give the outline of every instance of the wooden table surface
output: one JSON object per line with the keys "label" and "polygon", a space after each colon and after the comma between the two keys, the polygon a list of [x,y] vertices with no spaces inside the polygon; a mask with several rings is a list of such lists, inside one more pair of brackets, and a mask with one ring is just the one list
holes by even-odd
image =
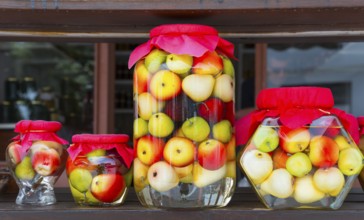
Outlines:
{"label": "wooden table surface", "polygon": [[58,220],[81,220],[85,219],[90,220],[112,220],[116,219],[121,220],[131,219],[136,220],[140,219],[147,220],[155,220],[170,219],[174,220],[185,219],[215,219],[219,220],[242,219],[256,220],[269,219],[278,219],[282,220],[287,219],[293,219],[298,220],[303,219],[308,220],[314,220],[318,219],[323,220],[328,219],[333,220],[338,219],[342,220],[346,218],[351,220],[360,219],[364,219],[364,195],[361,190],[350,194],[342,207],[338,210],[268,210],[259,202],[255,194],[250,189],[240,188],[236,190],[232,200],[228,206],[223,208],[188,210],[172,210],[150,209],[144,207],[140,205],[133,190],[130,190],[126,201],[122,206],[114,207],[87,207],[77,206],[74,202],[68,189],[57,189],[56,194],[58,203],[54,205],[41,207],[29,206],[20,206],[15,204],[16,193],[0,194],[0,220],[24,219],[31,220],[40,220],[45,219]]}

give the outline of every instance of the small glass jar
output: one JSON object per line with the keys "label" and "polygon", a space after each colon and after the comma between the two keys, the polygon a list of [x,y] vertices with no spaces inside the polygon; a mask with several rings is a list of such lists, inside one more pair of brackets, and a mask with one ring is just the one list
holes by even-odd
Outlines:
{"label": "small glass jar", "polygon": [[80,205],[95,206],[114,206],[122,204],[126,197],[127,191],[131,184],[132,180],[132,172],[131,165],[133,158],[133,150],[127,146],[127,142],[129,138],[127,135],[100,135],[84,134],[82,135],[73,135],[72,140],[73,144],[68,148],[69,156],[66,166],[66,170],[72,195],[76,203]]}
{"label": "small glass jar", "polygon": [[246,124],[247,128],[237,131],[238,133],[250,130],[251,137],[239,155],[239,165],[261,200],[269,208],[275,209],[286,208],[320,208],[337,209],[341,206],[363,166],[363,156],[353,138],[358,139],[358,135],[356,119],[342,111],[332,108],[333,104],[332,96],[330,90],[319,88],[280,88],[263,90],[258,96],[257,104],[259,109],[244,118],[241,122],[246,121],[247,117],[254,120],[251,124]]}
{"label": "small glass jar", "polygon": [[24,204],[39,205],[50,205],[56,202],[54,191],[54,184],[62,173],[64,169],[67,157],[66,148],[67,141],[60,138],[55,133],[61,129],[61,124],[58,122],[24,120],[17,123],[15,127],[15,132],[19,133],[8,146],[6,152],[6,160],[10,170],[19,188],[19,192],[15,203],[20,205]]}
{"label": "small glass jar", "polygon": [[149,207],[172,208],[186,208],[221,207],[227,205],[231,198],[236,184],[235,140],[234,131],[234,68],[230,58],[234,57],[234,45],[218,37],[217,31],[211,27],[199,25],[179,25],[163,25],[152,29],[150,34],[151,40],[135,49],[129,58],[129,67],[136,64],[134,71],[135,116],[134,127],[134,141],[137,155],[134,164],[134,185],[138,198],[143,205]]}

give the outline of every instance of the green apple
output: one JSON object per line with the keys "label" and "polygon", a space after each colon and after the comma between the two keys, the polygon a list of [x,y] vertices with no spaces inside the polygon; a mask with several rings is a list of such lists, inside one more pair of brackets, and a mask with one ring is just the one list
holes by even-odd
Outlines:
{"label": "green apple", "polygon": [[84,202],[85,198],[85,194],[78,191],[78,190],[74,188],[70,182],[71,181],[68,181],[69,183],[71,193],[76,203],[80,203]]}
{"label": "green apple", "polygon": [[252,140],[254,145],[258,148],[257,149],[263,152],[271,152],[277,148],[279,144],[279,136],[276,130],[270,127],[264,126],[259,126],[255,133]]}
{"label": "green apple", "polygon": [[344,176],[340,170],[338,168],[334,167],[329,167],[331,168],[322,168],[317,170],[314,175],[313,178],[314,183],[317,188],[321,191],[329,194],[332,196],[337,196],[341,191],[344,186],[345,182],[345,180]]}
{"label": "green apple", "polygon": [[348,148],[353,147],[353,145],[352,145],[350,140],[349,140],[345,137],[341,135],[337,135],[339,136],[336,136],[334,140],[337,144],[339,148],[340,151]]}
{"label": "green apple", "polygon": [[105,156],[106,154],[106,150],[104,149],[97,149],[95,150],[94,150],[86,154],[86,155],[89,159],[89,157],[94,157]]}
{"label": "green apple", "polygon": [[135,118],[133,125],[134,129],[133,130],[133,136],[136,140],[137,139],[147,134],[148,134],[148,122],[145,120],[141,118],[137,118],[136,120]]}
{"label": "green apple", "polygon": [[86,199],[88,204],[95,204],[97,205],[101,203],[101,201],[100,201],[93,196],[90,190],[88,190],[85,194]]}
{"label": "green apple", "polygon": [[131,186],[133,178],[133,166],[131,166],[129,170],[125,175],[124,173],[124,178],[126,186],[129,187]]}
{"label": "green apple", "polygon": [[81,168],[76,168],[71,172],[69,176],[69,180],[72,186],[80,192],[84,193],[88,191],[91,185],[92,181],[93,178],[91,173],[89,170]]}
{"label": "green apple", "polygon": [[295,200],[299,203],[306,204],[316,202],[324,198],[325,197],[325,193],[324,193],[317,188],[314,183],[312,175],[305,175],[307,176],[297,178],[295,179],[293,196]]}
{"label": "green apple", "polygon": [[156,100],[150,93],[145,92],[145,93],[140,94],[137,99],[138,107],[138,113],[141,118],[145,120],[149,120],[149,119],[152,115],[153,114],[161,111],[165,105],[165,102]]}
{"label": "green apple", "polygon": [[234,81],[232,77],[230,75],[226,74],[221,74],[216,80],[213,91],[213,95],[218,98],[222,100],[224,102],[229,102],[234,100],[235,90],[234,85]]}
{"label": "green apple", "polygon": [[185,121],[182,126],[182,129],[184,136],[194,141],[199,142],[203,141],[204,140],[208,137],[210,133],[210,129],[209,125],[202,117],[196,116],[191,118],[190,118]]}
{"label": "green apple", "polygon": [[153,49],[145,58],[145,66],[150,73],[154,73],[158,71],[163,63],[165,63],[167,55],[167,53],[162,50],[157,49]]}
{"label": "green apple", "polygon": [[243,155],[240,160],[240,164],[243,169],[245,173],[248,177],[255,185],[259,185],[269,177],[273,170],[273,161],[270,155],[267,153],[262,152],[258,150],[254,149],[254,150],[245,151]]}
{"label": "green apple", "polygon": [[21,162],[17,165],[15,169],[15,173],[16,177],[20,179],[21,180],[31,180],[34,178],[35,174],[35,172],[32,167],[31,159],[29,156],[25,156]]}
{"label": "green apple", "polygon": [[293,176],[285,169],[281,168],[273,171],[269,177],[261,184],[261,189],[265,192],[274,196],[278,198],[282,198],[283,199],[287,198],[291,196],[293,192]]}
{"label": "green apple", "polygon": [[160,112],[152,115],[149,121],[148,126],[149,133],[156,137],[158,137],[162,138],[166,137],[172,133],[174,129],[174,123],[170,117],[167,114],[163,113]]}
{"label": "green apple", "polygon": [[196,102],[202,102],[208,99],[211,95],[213,91],[215,83],[215,80],[213,76],[209,75],[191,74],[184,78],[182,82],[182,89],[186,95]]}
{"label": "green apple", "polygon": [[232,126],[229,120],[222,120],[214,125],[212,131],[213,129],[213,135],[214,139],[216,139],[224,143],[228,143],[231,139],[233,130]]}
{"label": "green apple", "polygon": [[355,147],[351,147],[341,151],[339,155],[338,166],[338,167],[343,174],[349,176],[357,174],[362,170],[363,164],[363,156],[359,149]]}
{"label": "green apple", "polygon": [[223,73],[226,74],[230,75],[233,79],[234,78],[235,72],[235,70],[232,62],[228,57],[224,56],[219,56],[222,58],[223,64]]}
{"label": "green apple", "polygon": [[289,157],[286,162],[286,168],[288,172],[294,176],[298,177],[302,177],[306,175],[312,170],[312,166],[311,162],[309,158],[306,153],[299,152]]}
{"label": "green apple", "polygon": [[166,64],[169,70],[178,74],[184,74],[189,72],[192,66],[193,62],[193,57],[189,55],[185,54],[180,55],[178,54],[168,54],[166,60]]}

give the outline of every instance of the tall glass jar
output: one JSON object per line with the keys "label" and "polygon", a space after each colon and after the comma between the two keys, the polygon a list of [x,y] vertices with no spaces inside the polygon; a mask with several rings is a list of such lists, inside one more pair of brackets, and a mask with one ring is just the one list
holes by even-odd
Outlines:
{"label": "tall glass jar", "polygon": [[129,139],[128,135],[106,134],[101,135],[93,134],[84,134],[80,135],[73,135],[72,140],[73,144],[67,149],[69,153],[69,157],[67,161],[66,170],[72,195],[76,203],[80,205],[99,206],[114,206],[122,204],[126,197],[127,191],[131,184],[132,180],[132,171],[131,166],[134,156],[133,149],[128,147],[127,143]]}
{"label": "tall glass jar", "polygon": [[129,59],[129,68],[135,64],[134,73],[134,96],[135,106],[134,141],[136,152],[136,158],[134,162],[134,185],[138,198],[143,205],[148,207],[177,208],[220,207],[227,205],[231,198],[235,187],[236,175],[234,121],[234,68],[230,58],[233,58],[234,45],[220,38],[216,30],[208,26],[179,24],[159,26],[151,30],[150,35],[151,39],[146,43],[139,46],[134,50]]}
{"label": "tall glass jar", "polygon": [[6,160],[10,170],[19,188],[19,192],[16,201],[17,204],[46,205],[54,204],[56,200],[53,186],[63,171],[67,157],[65,145],[69,143],[57,136],[56,132],[61,129],[61,124],[58,122],[22,120],[15,125],[15,132],[19,133],[8,146],[6,152]]}
{"label": "tall glass jar", "polygon": [[[360,138],[359,143],[359,147],[362,153],[364,154],[364,116],[360,116],[359,118],[358,116],[359,132]],[[364,189],[364,168],[360,173],[358,178],[361,185],[362,189]]]}
{"label": "tall glass jar", "polygon": [[336,209],[340,208],[363,166],[363,156],[358,147],[358,127],[355,117],[333,107],[333,98],[330,90],[325,88],[309,88],[294,87],[290,88],[279,88],[263,90],[258,96],[257,102],[258,110],[253,112],[237,123],[237,133],[246,135],[244,140],[238,139],[237,143],[246,143],[245,147],[239,154],[239,165],[259,197],[266,206],[273,209],[290,208],[319,208]]}

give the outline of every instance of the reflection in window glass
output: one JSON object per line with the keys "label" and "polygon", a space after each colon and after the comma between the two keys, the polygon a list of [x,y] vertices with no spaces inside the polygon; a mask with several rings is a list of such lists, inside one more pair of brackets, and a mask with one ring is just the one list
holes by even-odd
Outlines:
{"label": "reflection in window glass", "polygon": [[0,43],[0,114],[0,124],[11,124],[23,119],[30,119],[35,120],[39,119],[60,121],[64,127],[62,137],[69,139],[73,133],[88,132],[92,132],[93,65],[93,44],[49,43],[27,43],[17,42],[15,43]]}
{"label": "reflection in window glass", "polygon": [[362,95],[364,91],[364,43],[356,42],[354,43],[336,43],[293,45],[269,45],[267,53],[267,87],[294,86],[300,86],[304,85],[328,87],[332,90],[334,97],[336,107],[349,112],[357,116],[364,114],[364,105],[362,101]]}

